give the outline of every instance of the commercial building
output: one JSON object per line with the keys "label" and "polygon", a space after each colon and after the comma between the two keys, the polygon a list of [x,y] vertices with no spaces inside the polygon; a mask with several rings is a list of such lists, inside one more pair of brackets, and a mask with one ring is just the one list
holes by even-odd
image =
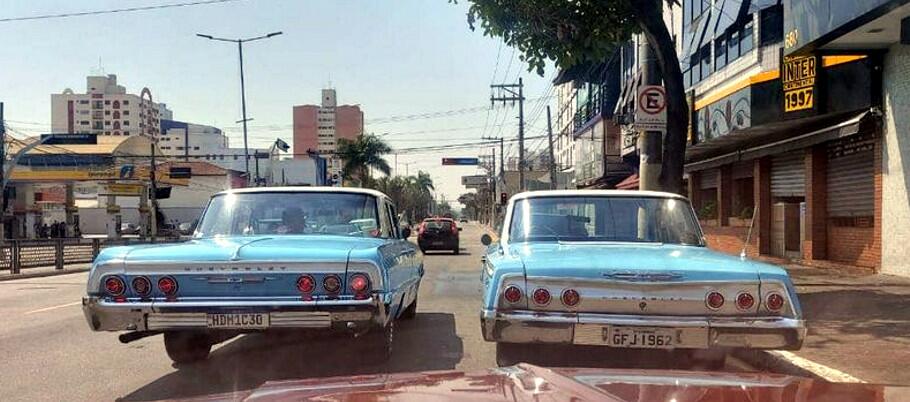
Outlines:
{"label": "commercial building", "polygon": [[139,95],[128,93],[125,87],[117,83],[117,76],[113,74],[105,76],[87,76],[85,93],[77,93],[68,88],[61,93],[51,95],[51,124],[53,133],[87,133],[112,136],[148,135],[156,136],[161,132],[159,120],[163,116],[168,117],[171,113],[164,104],[153,103],[151,93],[147,88],[143,88]]}
{"label": "commercial building", "polygon": [[326,156],[329,176],[340,175],[343,167],[341,160],[333,155],[340,139],[354,140],[363,134],[364,122],[363,113],[358,105],[337,105],[336,89],[322,89],[321,105],[302,105],[293,107],[293,152],[296,158],[305,158],[310,151]]}
{"label": "commercial building", "polygon": [[[245,149],[230,147],[229,138],[218,128],[212,126],[162,119],[161,124],[162,133],[159,143],[160,149],[165,156],[173,159],[187,161],[204,161],[226,169],[245,172],[246,166],[244,159],[245,155]],[[248,153],[250,160],[250,175],[255,178],[258,170],[258,177],[263,178],[269,170],[272,162],[278,159],[278,149],[273,148],[249,148]]]}
{"label": "commercial building", "polygon": [[[840,141],[843,145],[805,156],[807,173],[827,173],[826,201],[808,200],[806,251],[833,259],[858,259],[860,263],[890,274],[910,275],[910,250],[905,243],[910,237],[910,159],[910,113],[910,47],[910,3],[906,0],[866,0],[858,2],[846,2],[831,0],[786,0],[784,6],[785,66],[807,60],[824,60],[841,59],[847,56],[858,58],[854,74],[831,77],[820,76],[813,84],[793,91],[818,91],[823,96],[863,100],[873,108],[860,120],[866,123],[855,136]],[[817,114],[831,114],[831,110],[823,102],[810,108]],[[812,156],[818,157],[820,166],[813,172]],[[822,228],[813,227],[813,222],[823,222]],[[831,67],[824,69],[830,75]]]}
{"label": "commercial building", "polygon": [[[701,220],[710,246],[736,254],[744,247],[749,255],[769,255],[799,260],[808,264],[840,263],[876,269],[881,263],[881,108],[880,83],[882,59],[852,52],[820,53],[798,58],[786,57],[784,21],[794,17],[783,5],[764,1],[727,1],[709,8],[698,1],[683,1],[680,59],[692,111],[689,144],[686,157],[689,196]],[[828,18],[827,14],[817,14],[815,23]]]}

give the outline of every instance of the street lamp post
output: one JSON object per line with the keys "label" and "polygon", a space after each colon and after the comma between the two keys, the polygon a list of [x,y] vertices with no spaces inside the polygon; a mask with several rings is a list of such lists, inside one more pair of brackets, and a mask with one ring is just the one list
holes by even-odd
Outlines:
{"label": "street lamp post", "polygon": [[[196,34],[197,36],[211,40],[236,43],[238,47],[240,70],[240,76],[242,116],[244,149],[245,165],[245,170],[248,186],[250,181],[248,138],[248,132],[247,125],[248,119],[246,113],[245,86],[243,68],[243,43],[269,38],[283,34],[279,31],[260,36],[249,38],[234,39],[222,38],[204,34]],[[259,182],[258,171],[255,180],[257,187]]]}

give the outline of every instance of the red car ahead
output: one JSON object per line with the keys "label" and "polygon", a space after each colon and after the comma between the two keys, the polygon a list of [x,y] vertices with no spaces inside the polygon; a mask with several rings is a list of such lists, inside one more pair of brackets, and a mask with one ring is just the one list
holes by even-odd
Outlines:
{"label": "red car ahead", "polygon": [[462,229],[457,226],[455,221],[451,218],[435,217],[437,218],[427,218],[418,226],[418,245],[421,251],[432,250],[452,250],[454,254],[459,254],[459,233]]}

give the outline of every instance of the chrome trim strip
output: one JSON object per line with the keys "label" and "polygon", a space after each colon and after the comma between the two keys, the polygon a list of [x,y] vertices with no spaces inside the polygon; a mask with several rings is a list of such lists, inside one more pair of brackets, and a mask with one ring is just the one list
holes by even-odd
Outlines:
{"label": "chrome trim strip", "polygon": [[[568,344],[574,342],[576,329],[580,326],[596,325],[605,326],[660,327],[679,329],[705,329],[709,335],[705,343],[708,347],[745,347],[769,349],[799,349],[808,331],[804,320],[791,318],[762,316],[758,317],[660,316],[626,315],[615,315],[588,313],[560,313],[525,311],[502,312],[494,310],[481,310],[481,325],[484,339],[488,341],[526,343],[544,342]],[[687,342],[685,347],[701,347],[698,342]]]}

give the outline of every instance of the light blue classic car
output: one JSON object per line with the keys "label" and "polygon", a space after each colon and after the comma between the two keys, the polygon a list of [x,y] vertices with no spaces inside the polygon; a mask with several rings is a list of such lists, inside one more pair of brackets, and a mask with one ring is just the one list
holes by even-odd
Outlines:
{"label": "light blue classic car", "polygon": [[399,227],[395,209],[387,195],[371,190],[346,188],[290,187],[233,190],[216,194],[209,203],[192,239],[185,243],[107,248],[96,259],[89,275],[83,309],[92,331],[130,331],[119,336],[124,343],[163,332],[166,351],[175,363],[187,363],[207,358],[212,345],[242,333],[281,329],[329,330],[351,335],[363,349],[355,354],[372,364],[390,357],[395,320],[411,318],[416,315],[418,288],[424,271],[421,253],[407,240],[411,230]]}
{"label": "light blue classic car", "polygon": [[787,272],[778,267],[708,250],[690,202],[679,195],[657,192],[602,190],[544,191],[517,194],[510,201],[498,242],[485,235],[482,240],[488,247],[482,271],[484,299],[480,317],[484,339],[496,343],[497,362],[505,366],[526,358],[529,344],[596,345],[615,348],[666,348],[715,367],[723,364],[728,348],[799,349],[807,332],[797,297]]}

